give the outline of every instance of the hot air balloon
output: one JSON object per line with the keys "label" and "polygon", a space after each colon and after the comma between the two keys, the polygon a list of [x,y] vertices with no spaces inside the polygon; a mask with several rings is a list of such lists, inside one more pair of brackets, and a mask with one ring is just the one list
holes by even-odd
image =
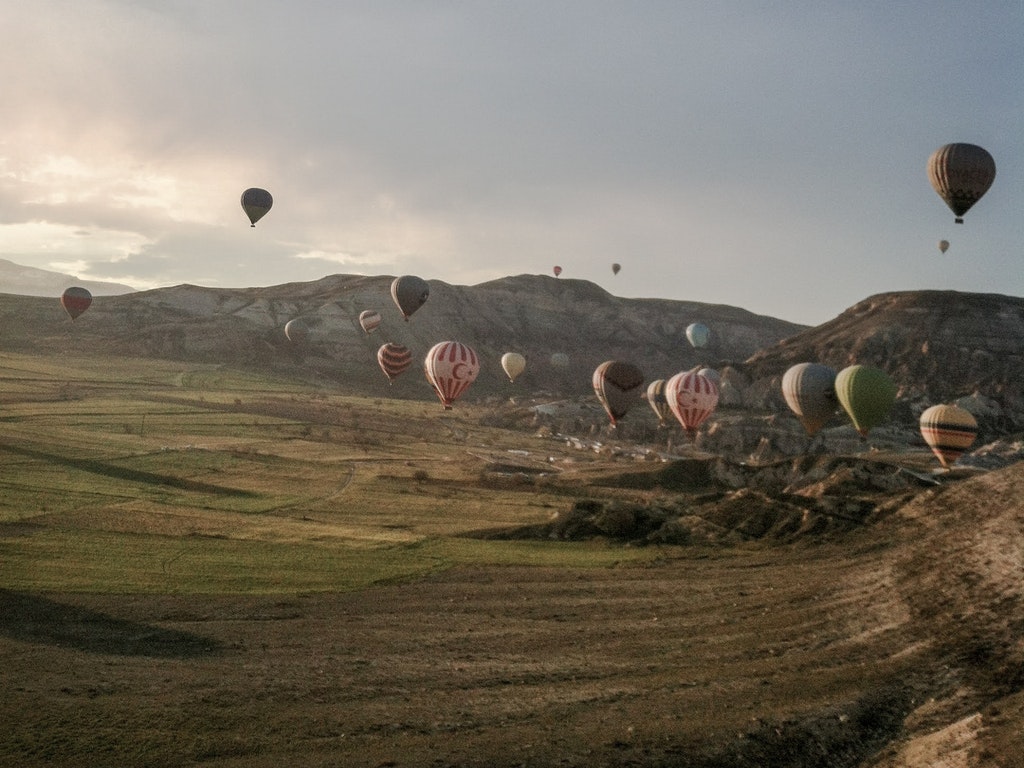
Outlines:
{"label": "hot air balloon", "polygon": [[402,373],[408,369],[412,362],[412,355],[409,349],[403,345],[392,343],[385,343],[378,349],[377,356],[378,364],[389,380],[389,384]]}
{"label": "hot air balloon", "polygon": [[284,328],[284,332],[289,341],[296,343],[301,343],[307,341],[309,336],[309,327],[302,319],[294,318],[286,323]]}
{"label": "hot air balloon", "polygon": [[646,391],[647,400],[659,421],[659,426],[664,426],[668,418],[671,414],[671,410],[665,394],[666,384],[666,379],[657,379],[649,384]]}
{"label": "hot air balloon", "polygon": [[612,270],[614,275],[617,275],[621,269],[621,265],[618,263],[613,263],[612,266]]}
{"label": "hot air balloon", "polygon": [[380,314],[374,310],[365,310],[360,313],[358,319],[361,327],[368,334],[374,331],[381,323],[382,319]]}
{"label": "hot air balloon", "polygon": [[557,265],[556,264],[553,268],[553,272],[556,278],[557,277],[562,273],[562,267]]}
{"label": "hot air balloon", "polygon": [[689,325],[686,329],[686,336],[691,345],[695,348],[702,348],[707,346],[710,338],[710,331],[707,326],[700,322],[696,322]]}
{"label": "hot air balloon", "polygon": [[73,321],[88,309],[92,302],[92,295],[86,288],[76,286],[67,288],[63,293],[60,299],[61,305]]}
{"label": "hot air balloon", "polygon": [[816,363],[802,363],[793,366],[787,370],[782,379],[781,387],[786,403],[803,425],[808,435],[814,436],[836,411],[838,404],[835,392],[835,383],[836,373],[832,367]]}
{"label": "hot air balloon", "polygon": [[835,389],[837,398],[850,418],[855,428],[865,438],[869,431],[883,421],[894,404],[897,390],[895,385],[886,373],[880,369],[862,365],[854,365],[843,369],[835,377]]}
{"label": "hot air balloon", "polygon": [[445,409],[450,410],[454,401],[459,398],[462,394],[476,378],[480,369],[479,360],[475,351],[464,344],[454,341],[445,341],[434,345],[427,353],[424,364],[424,370],[426,378],[434,388]]}
{"label": "hot air balloon", "polygon": [[948,249],[950,245],[949,241],[945,240],[940,240],[938,244],[938,249],[939,247],[940,252],[945,253]]}
{"label": "hot air balloon", "polygon": [[243,210],[250,220],[252,228],[256,222],[269,212],[273,203],[273,199],[270,193],[266,190],[259,188],[249,188],[244,191],[241,196],[241,205]]}
{"label": "hot air balloon", "polygon": [[617,425],[617,420],[622,418],[638,400],[644,379],[642,371],[634,364],[612,360],[600,364],[595,370],[592,376],[592,383],[596,396],[608,414],[613,428]]}
{"label": "hot air balloon", "polygon": [[570,360],[567,354],[560,352],[556,352],[551,355],[550,362],[553,367],[560,368],[565,368],[569,366]]}
{"label": "hot air balloon", "polygon": [[923,412],[920,418],[920,428],[922,436],[944,468],[949,468],[974,442],[978,429],[977,423],[973,415],[967,410],[955,405],[943,405],[931,406]]}
{"label": "hot air balloon", "polygon": [[391,294],[394,302],[401,312],[407,322],[410,316],[426,303],[429,296],[429,286],[425,280],[415,276],[407,275],[395,278],[391,285]]}
{"label": "hot air balloon", "polygon": [[709,379],[715,384],[717,388],[721,389],[721,375],[717,370],[707,367],[703,367],[698,370],[699,373]]}
{"label": "hot air balloon", "polygon": [[670,409],[689,436],[693,438],[702,423],[711,415],[718,403],[718,388],[712,381],[695,370],[677,373],[666,382],[665,393]]}
{"label": "hot air balloon", "polygon": [[510,383],[514,383],[515,379],[524,371],[526,364],[526,360],[523,355],[515,352],[504,353],[501,359],[501,365],[508,378]]}
{"label": "hot air balloon", "polygon": [[929,158],[927,167],[928,177],[933,188],[946,203],[955,215],[955,223],[963,223],[963,215],[990,189],[996,174],[996,166],[993,158],[986,150],[979,146],[967,143],[951,143],[937,149]]}

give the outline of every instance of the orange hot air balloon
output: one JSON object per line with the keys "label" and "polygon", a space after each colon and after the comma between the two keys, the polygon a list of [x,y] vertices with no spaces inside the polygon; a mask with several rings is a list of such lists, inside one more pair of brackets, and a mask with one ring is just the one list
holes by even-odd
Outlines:
{"label": "orange hot air balloon", "polygon": [[389,385],[396,378],[410,367],[412,360],[411,351],[403,345],[392,343],[386,343],[378,349],[377,356],[378,364],[389,380]]}
{"label": "orange hot air balloon", "polygon": [[446,410],[451,410],[453,402],[459,398],[478,376],[480,368],[479,358],[473,349],[457,341],[445,341],[434,345],[427,353],[424,363],[424,372],[427,379],[434,389]]}
{"label": "orange hot air balloon", "polygon": [[644,378],[641,370],[633,364],[619,361],[606,361],[597,367],[592,376],[592,383],[596,396],[606,411],[614,428],[618,422],[639,399],[639,393],[643,385]]}
{"label": "orange hot air balloon", "polygon": [[556,277],[560,276],[562,272],[562,267],[557,265],[556,264],[553,268],[553,272]]}
{"label": "orange hot air balloon", "polygon": [[976,420],[970,412],[958,406],[941,404],[930,407],[922,413],[919,423],[922,436],[944,468],[949,468],[973,443],[977,435],[978,427]]}
{"label": "orange hot air balloon", "polygon": [[61,305],[73,321],[88,309],[92,302],[92,294],[85,287],[68,287],[63,293],[60,299]]}
{"label": "orange hot air balloon", "polygon": [[381,324],[382,320],[381,316],[376,310],[365,310],[360,313],[358,319],[361,327],[368,334],[372,332]]}
{"label": "orange hot air balloon", "polygon": [[718,403],[718,388],[712,380],[695,370],[677,373],[666,382],[666,398],[672,412],[688,435],[693,438],[702,423],[712,414]]}

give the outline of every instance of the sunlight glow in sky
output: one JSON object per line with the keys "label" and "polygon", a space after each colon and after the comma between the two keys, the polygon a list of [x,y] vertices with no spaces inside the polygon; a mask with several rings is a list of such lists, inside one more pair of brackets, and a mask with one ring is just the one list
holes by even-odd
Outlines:
{"label": "sunlight glow in sky", "polygon": [[[1024,295],[1021,131],[1024,126],[1024,6],[1017,0],[991,3],[915,2],[901,4],[584,2],[269,2],[1,0],[7,41],[0,51],[5,119],[0,128],[0,259],[144,288],[188,282],[230,288],[311,280],[333,273],[412,274],[460,285],[563,266],[563,277],[592,280],[616,295],[724,303],[809,325],[824,322],[869,295],[892,290],[942,288]],[[960,226],[928,184],[924,167],[932,150],[953,140],[982,144],[996,157],[995,185]],[[239,195],[252,185],[273,193],[274,209],[252,230],[239,207]],[[936,247],[941,238],[953,244],[944,256]]]}

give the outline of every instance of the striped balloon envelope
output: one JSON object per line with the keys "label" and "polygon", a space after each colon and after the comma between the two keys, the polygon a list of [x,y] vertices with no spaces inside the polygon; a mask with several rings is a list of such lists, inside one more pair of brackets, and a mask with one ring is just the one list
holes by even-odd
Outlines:
{"label": "striped balloon envelope", "polygon": [[284,332],[289,341],[296,343],[302,343],[308,340],[310,331],[308,325],[301,318],[293,318],[286,323],[284,327]]}
{"label": "striped balloon envelope", "polygon": [[92,302],[92,297],[91,292],[84,288],[75,286],[67,288],[63,293],[60,300],[62,306],[73,321],[88,309]]}
{"label": "striped balloon envelope", "polygon": [[675,374],[666,382],[666,398],[673,413],[683,428],[691,438],[695,436],[700,426],[711,414],[717,406],[719,394],[718,389],[713,381],[695,370]]}
{"label": "striped balloon envelope", "polygon": [[934,453],[943,467],[948,468],[972,445],[977,435],[977,422],[970,412],[958,406],[941,404],[933,406],[925,410],[920,417],[920,428],[922,436]]}
{"label": "striped balloon envelope", "polygon": [[427,379],[434,389],[446,410],[451,410],[453,402],[459,398],[478,376],[480,368],[479,358],[473,349],[457,341],[445,341],[434,345],[427,353],[424,363],[424,372]]}
{"label": "striped balloon envelope", "polygon": [[408,348],[399,344],[387,343],[378,348],[377,357],[379,365],[387,377],[390,383],[410,367],[412,360],[412,354]]}
{"label": "striped balloon envelope", "polygon": [[374,310],[363,310],[358,317],[361,328],[367,333],[373,332],[381,323],[382,319],[380,313]]}
{"label": "striped balloon envelope", "polygon": [[836,373],[833,368],[819,363],[800,363],[789,368],[784,374],[781,384],[782,393],[787,404],[803,425],[808,435],[814,436],[835,413],[839,405],[835,392],[835,383]]}
{"label": "striped balloon envelope", "polygon": [[646,398],[659,420],[659,427],[665,425],[668,418],[671,414],[671,410],[667,401],[665,391],[667,383],[665,379],[657,379],[649,384],[646,391]]}

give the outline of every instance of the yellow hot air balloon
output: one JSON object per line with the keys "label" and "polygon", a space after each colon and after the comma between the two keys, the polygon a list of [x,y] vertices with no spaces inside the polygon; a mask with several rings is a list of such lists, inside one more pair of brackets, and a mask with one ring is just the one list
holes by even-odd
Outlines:
{"label": "yellow hot air balloon", "polygon": [[976,420],[970,412],[958,406],[942,404],[930,407],[922,413],[919,424],[922,436],[943,467],[947,468],[959,458],[974,442],[978,429]]}
{"label": "yellow hot air balloon", "polygon": [[933,188],[946,203],[955,215],[955,222],[963,224],[963,215],[990,189],[996,174],[996,166],[993,158],[986,150],[979,146],[967,143],[951,143],[938,148],[929,158],[927,168],[928,178]]}
{"label": "yellow hot air balloon", "polygon": [[501,359],[501,365],[510,382],[514,383],[515,379],[525,370],[526,364],[526,360],[524,356],[515,352],[504,353]]}

